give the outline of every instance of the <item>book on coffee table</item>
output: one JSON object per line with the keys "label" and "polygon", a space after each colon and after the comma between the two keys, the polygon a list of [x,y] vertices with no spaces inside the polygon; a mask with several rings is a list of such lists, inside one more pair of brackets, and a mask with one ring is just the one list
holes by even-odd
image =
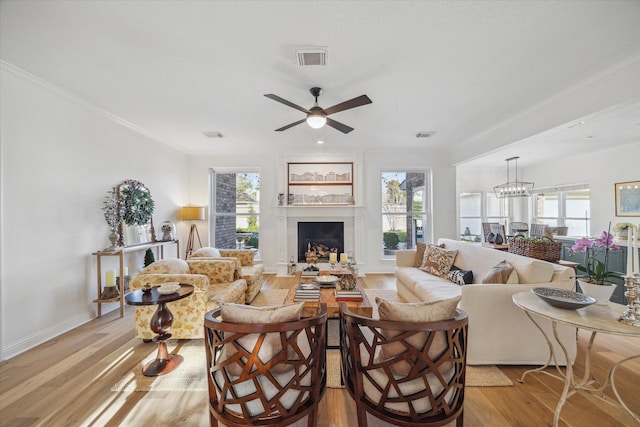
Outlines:
{"label": "book on coffee table", "polygon": [[363,297],[360,291],[357,287],[350,289],[345,289],[338,283],[335,290],[336,301],[362,301]]}
{"label": "book on coffee table", "polygon": [[294,301],[318,301],[320,297],[320,286],[315,283],[304,282],[298,284],[295,292]]}

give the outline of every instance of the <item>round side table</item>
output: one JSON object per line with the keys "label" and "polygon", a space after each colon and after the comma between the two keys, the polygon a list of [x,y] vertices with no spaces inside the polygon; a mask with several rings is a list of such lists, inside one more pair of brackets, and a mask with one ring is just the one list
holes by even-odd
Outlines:
{"label": "round side table", "polygon": [[140,290],[133,291],[125,296],[125,300],[127,304],[135,306],[157,305],[157,308],[150,322],[151,330],[157,334],[159,334],[152,339],[158,342],[158,351],[155,359],[144,366],[142,371],[144,376],[156,376],[166,374],[175,369],[183,360],[182,355],[172,355],[168,353],[165,341],[171,337],[170,331],[173,321],[173,316],[166,304],[192,295],[194,291],[194,287],[190,285],[181,284],[179,289],[174,294],[163,295],[157,292],[157,287],[153,287],[150,292],[144,292]]}

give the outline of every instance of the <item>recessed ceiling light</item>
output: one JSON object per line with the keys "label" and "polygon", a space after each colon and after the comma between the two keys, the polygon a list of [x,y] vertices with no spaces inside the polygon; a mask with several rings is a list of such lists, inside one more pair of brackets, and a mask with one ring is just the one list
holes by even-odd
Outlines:
{"label": "recessed ceiling light", "polygon": [[437,132],[433,131],[420,131],[416,134],[416,138],[428,138],[435,134]]}
{"label": "recessed ceiling light", "polygon": [[324,141],[320,140],[316,141],[317,144],[324,144]]}
{"label": "recessed ceiling light", "polygon": [[223,138],[223,134],[221,132],[217,131],[203,131],[203,134],[208,138]]}

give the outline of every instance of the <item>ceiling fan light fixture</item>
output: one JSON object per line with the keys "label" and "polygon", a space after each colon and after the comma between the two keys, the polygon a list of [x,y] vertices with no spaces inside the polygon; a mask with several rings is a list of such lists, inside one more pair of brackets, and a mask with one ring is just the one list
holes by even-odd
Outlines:
{"label": "ceiling fan light fixture", "polygon": [[314,129],[320,129],[325,125],[327,121],[326,114],[324,114],[323,110],[318,106],[316,101],[316,105],[309,110],[311,112],[307,116],[306,121],[309,126]]}

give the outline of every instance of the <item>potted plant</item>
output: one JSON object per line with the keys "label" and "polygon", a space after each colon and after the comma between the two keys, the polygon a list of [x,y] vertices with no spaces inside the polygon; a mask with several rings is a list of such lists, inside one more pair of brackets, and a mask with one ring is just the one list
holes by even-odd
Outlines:
{"label": "potted plant", "polygon": [[609,251],[618,251],[620,247],[613,243],[613,235],[607,231],[603,231],[601,236],[597,239],[581,238],[571,248],[570,253],[583,252],[586,254],[585,259],[585,266],[579,265],[575,268],[586,275],[578,278],[578,282],[583,293],[592,296],[597,299],[597,304],[607,304],[616,287],[607,279],[614,278],[623,278],[621,273],[608,270]]}
{"label": "potted plant", "polygon": [[628,238],[628,230],[633,228],[634,226],[633,224],[626,222],[622,222],[624,223],[617,223],[614,227],[614,231],[616,238],[623,240],[627,240]]}

